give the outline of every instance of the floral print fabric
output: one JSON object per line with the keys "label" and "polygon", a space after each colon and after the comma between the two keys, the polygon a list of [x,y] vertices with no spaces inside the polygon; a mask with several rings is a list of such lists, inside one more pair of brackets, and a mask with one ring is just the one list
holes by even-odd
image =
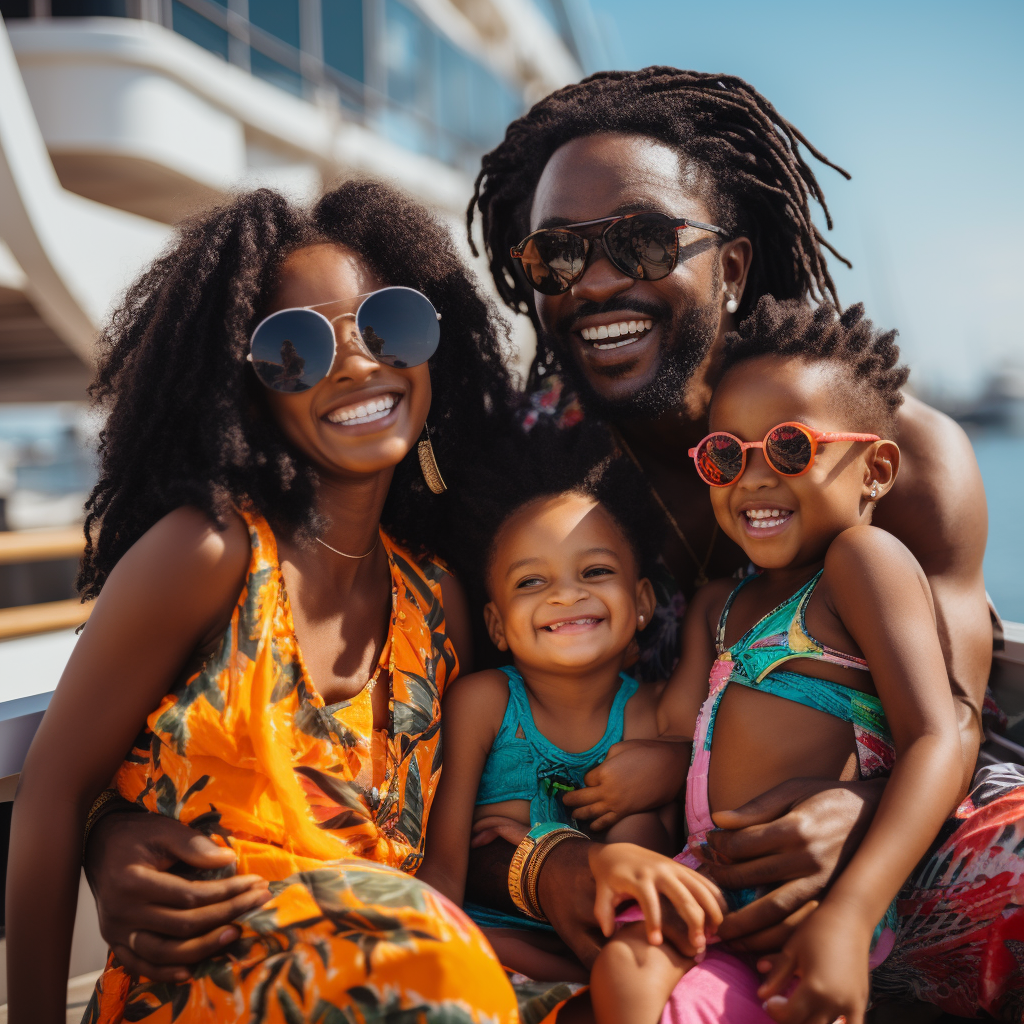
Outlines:
{"label": "floral print fabric", "polygon": [[432,1024],[516,1021],[516,998],[489,945],[461,910],[410,876],[422,861],[425,829],[441,766],[440,698],[459,670],[456,655],[446,633],[440,586],[443,569],[429,560],[417,560],[381,534],[392,571],[392,620],[373,682],[390,686],[391,729],[374,733],[369,685],[352,700],[327,707],[305,672],[279,567],[273,532],[259,517],[246,516],[253,550],[247,581],[218,649],[201,669],[180,681],[152,714],[114,780],[120,793],[143,809],[179,819],[236,851],[238,872],[259,874],[271,881],[272,900],[239,920],[242,934],[221,956],[202,962],[184,985],[133,980],[112,955],[83,1018],[89,1024],[140,1021],[354,1024],[393,1018]]}

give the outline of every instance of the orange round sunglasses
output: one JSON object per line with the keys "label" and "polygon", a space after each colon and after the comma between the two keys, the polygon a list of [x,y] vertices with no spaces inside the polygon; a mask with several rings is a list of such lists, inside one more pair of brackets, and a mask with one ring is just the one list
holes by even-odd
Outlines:
{"label": "orange round sunglasses", "polygon": [[745,470],[747,449],[761,448],[770,467],[781,475],[792,477],[803,475],[811,468],[819,445],[838,441],[873,442],[882,439],[876,434],[823,432],[798,422],[786,422],[773,427],[760,442],[744,442],[728,432],[714,432],[708,435],[694,448],[688,449],[688,455],[693,458],[698,473],[703,481],[714,487],[726,487],[736,482]]}

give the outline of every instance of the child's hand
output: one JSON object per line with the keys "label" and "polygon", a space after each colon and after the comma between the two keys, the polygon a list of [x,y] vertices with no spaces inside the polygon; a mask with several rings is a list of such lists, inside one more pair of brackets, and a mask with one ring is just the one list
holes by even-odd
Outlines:
{"label": "child's hand", "polygon": [[487,845],[500,837],[516,847],[530,831],[530,826],[514,819],[502,816],[490,815],[475,821],[472,829],[471,848],[476,848]]}
{"label": "child's hand", "polygon": [[[768,976],[758,990],[758,996],[766,1001],[765,1008],[770,1016],[781,1024],[830,1024],[842,1015],[848,1024],[863,1024],[869,996],[869,971],[868,962],[871,933],[850,915],[826,906],[815,911],[790,939],[779,954],[760,960],[756,967]],[[798,982],[788,993],[793,977]]]}
{"label": "child's hand", "polygon": [[589,822],[592,831],[605,831],[627,815],[656,809],[673,801],[684,784],[689,761],[689,745],[658,740],[630,740],[613,745],[604,761],[591,770],[585,778],[586,787],[563,795],[563,802],[577,820]]}
{"label": "child's hand", "polygon": [[654,946],[662,943],[660,896],[664,895],[673,905],[688,929],[689,948],[679,950],[686,955],[697,956],[705,951],[707,937],[715,933],[723,918],[724,904],[715,885],[690,869],[657,853],[629,843],[592,844],[588,859],[596,882],[595,917],[607,938],[614,934],[616,906],[629,896],[636,899],[645,918],[648,941]]}

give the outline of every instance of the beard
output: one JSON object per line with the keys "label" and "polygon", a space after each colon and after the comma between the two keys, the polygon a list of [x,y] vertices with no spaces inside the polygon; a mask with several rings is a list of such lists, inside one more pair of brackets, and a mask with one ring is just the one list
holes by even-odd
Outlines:
{"label": "beard", "polygon": [[720,319],[718,303],[713,300],[704,305],[693,307],[665,321],[666,327],[659,349],[659,364],[654,377],[627,396],[610,398],[596,390],[588,376],[558,336],[547,332],[543,337],[546,344],[556,355],[567,384],[577,393],[586,413],[615,421],[656,418],[679,408],[690,380],[709,352],[717,336]]}

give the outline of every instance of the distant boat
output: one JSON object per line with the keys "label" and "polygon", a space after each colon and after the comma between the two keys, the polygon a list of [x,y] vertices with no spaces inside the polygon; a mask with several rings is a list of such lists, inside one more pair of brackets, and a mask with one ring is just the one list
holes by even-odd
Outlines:
{"label": "distant boat", "polygon": [[1024,434],[1024,366],[1009,365],[991,374],[981,395],[966,407],[952,412],[957,420],[965,424],[1017,434]]}

